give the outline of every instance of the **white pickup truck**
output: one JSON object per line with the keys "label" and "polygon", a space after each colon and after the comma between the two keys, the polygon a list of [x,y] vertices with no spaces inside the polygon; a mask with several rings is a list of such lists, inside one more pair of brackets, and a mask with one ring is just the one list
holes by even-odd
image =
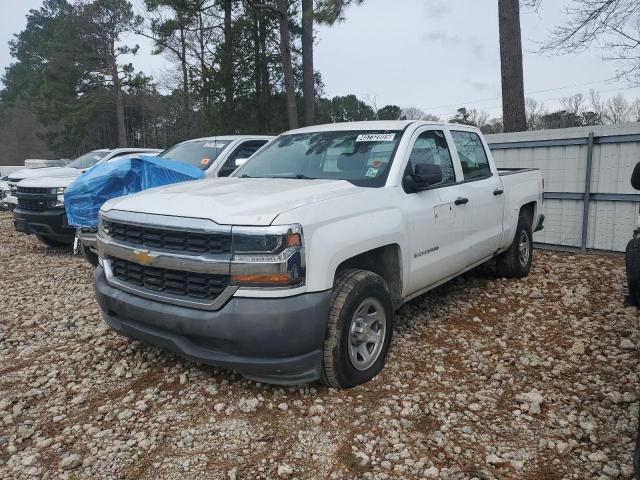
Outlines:
{"label": "white pickup truck", "polygon": [[250,379],[281,384],[297,384],[321,379],[331,387],[346,388],[368,381],[382,369],[392,336],[394,312],[405,302],[493,258],[500,274],[511,277],[526,277],[532,264],[532,233],[543,226],[541,213],[543,182],[540,172],[532,169],[498,171],[480,130],[472,127],[419,121],[374,121],[308,127],[284,133],[262,149],[229,178],[191,182],[111,200],[103,205],[97,241],[100,263],[95,274],[95,289],[105,322],[120,333],[169,349],[193,360],[234,369]]}

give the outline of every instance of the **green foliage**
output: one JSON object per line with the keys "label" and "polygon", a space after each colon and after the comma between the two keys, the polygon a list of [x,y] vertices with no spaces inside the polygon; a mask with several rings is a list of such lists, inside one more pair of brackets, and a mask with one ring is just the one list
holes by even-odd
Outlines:
{"label": "green foliage", "polygon": [[402,110],[399,106],[395,105],[387,105],[377,110],[377,119],[382,120],[397,120],[401,118],[402,114]]}
{"label": "green foliage", "polygon": [[342,122],[371,120],[375,119],[375,112],[371,107],[352,94],[350,95],[333,97],[331,100],[322,98],[318,99],[318,111],[317,115],[318,123],[329,123]]}
{"label": "green foliage", "polygon": [[449,121],[452,123],[467,125],[476,125],[471,118],[471,113],[464,107],[458,109],[455,115]]}

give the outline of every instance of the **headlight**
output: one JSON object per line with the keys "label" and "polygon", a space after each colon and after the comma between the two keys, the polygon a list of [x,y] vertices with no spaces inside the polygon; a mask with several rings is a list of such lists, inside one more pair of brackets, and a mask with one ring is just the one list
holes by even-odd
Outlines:
{"label": "headlight", "polygon": [[233,254],[231,268],[231,279],[235,284],[245,287],[291,288],[303,285],[305,277],[305,266],[302,230],[301,226],[296,224],[270,227],[232,227],[232,248]]}

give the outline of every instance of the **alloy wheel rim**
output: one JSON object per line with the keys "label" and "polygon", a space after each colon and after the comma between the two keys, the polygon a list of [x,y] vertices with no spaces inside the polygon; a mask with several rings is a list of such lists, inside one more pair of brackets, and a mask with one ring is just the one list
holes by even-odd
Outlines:
{"label": "alloy wheel rim", "polygon": [[522,267],[526,267],[529,261],[530,249],[530,245],[528,233],[524,230],[520,233],[519,244],[519,260]]}
{"label": "alloy wheel rim", "polygon": [[354,368],[360,371],[366,370],[372,366],[380,356],[386,336],[386,314],[382,303],[376,298],[371,297],[363,300],[356,309],[351,321],[349,329],[348,348],[349,358]]}

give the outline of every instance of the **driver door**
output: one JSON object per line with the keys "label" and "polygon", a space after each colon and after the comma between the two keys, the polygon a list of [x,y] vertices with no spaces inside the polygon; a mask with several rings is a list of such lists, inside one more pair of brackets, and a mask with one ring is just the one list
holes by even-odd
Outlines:
{"label": "driver door", "polygon": [[409,289],[411,293],[424,289],[462,270],[466,265],[467,255],[469,220],[463,211],[455,204],[455,200],[462,195],[462,186],[457,183],[462,174],[453,159],[447,133],[443,130],[421,129],[414,135],[405,173],[415,172],[416,164],[423,163],[439,166],[442,173],[442,181],[432,185],[426,190],[413,193],[406,193],[406,198],[410,252],[410,272]]}

